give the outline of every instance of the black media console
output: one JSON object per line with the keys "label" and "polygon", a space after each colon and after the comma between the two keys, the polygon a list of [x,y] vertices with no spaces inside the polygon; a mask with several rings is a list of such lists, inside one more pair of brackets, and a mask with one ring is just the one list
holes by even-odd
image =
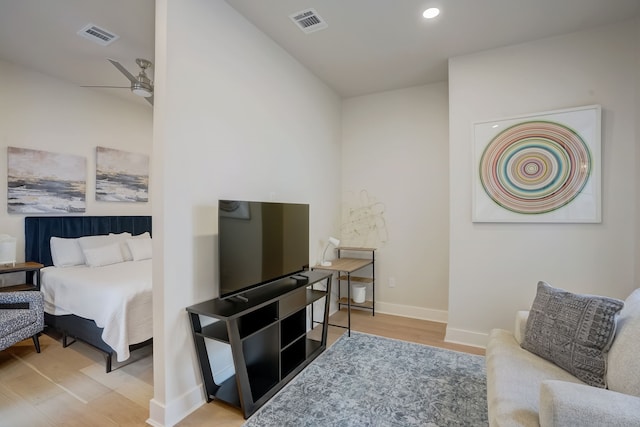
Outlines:
{"label": "black media console", "polygon": [[[300,277],[283,279],[245,293],[246,301],[235,299],[213,299],[188,307],[194,341],[203,379],[203,385],[208,402],[218,399],[241,409],[246,419],[251,415],[314,359],[326,348],[329,307],[329,296],[331,292],[331,273],[316,271],[306,271],[300,274],[307,277],[307,281]],[[219,384],[214,379],[205,343],[208,338],[230,345],[236,374]],[[324,299],[323,322],[311,331],[312,319],[308,318],[309,307],[315,302]],[[201,316],[219,320],[205,326],[201,326]],[[313,286],[325,281],[324,289],[318,290]]]}

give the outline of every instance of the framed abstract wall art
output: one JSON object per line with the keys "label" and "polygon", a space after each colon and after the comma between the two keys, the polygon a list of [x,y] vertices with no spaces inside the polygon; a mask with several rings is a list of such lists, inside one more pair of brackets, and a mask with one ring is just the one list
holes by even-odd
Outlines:
{"label": "framed abstract wall art", "polygon": [[601,106],[593,105],[476,123],[473,126],[473,146],[472,221],[477,222],[496,222],[601,223]]}
{"label": "framed abstract wall art", "polygon": [[8,147],[7,156],[8,166],[7,170],[8,194],[7,207],[8,213],[24,214],[73,213],[81,213],[86,211],[86,158],[79,156],[12,147]]}
{"label": "framed abstract wall art", "polygon": [[135,153],[103,147],[96,147],[96,200],[112,202],[148,202],[149,165],[149,155]]}

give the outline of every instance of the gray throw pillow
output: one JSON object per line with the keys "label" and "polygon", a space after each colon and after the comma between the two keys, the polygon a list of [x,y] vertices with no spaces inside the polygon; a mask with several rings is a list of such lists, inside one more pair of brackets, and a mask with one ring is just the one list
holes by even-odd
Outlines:
{"label": "gray throw pillow", "polygon": [[606,353],[611,345],[615,334],[616,316],[624,305],[622,301],[606,297],[574,294],[551,286],[542,281],[537,284],[537,293],[531,308],[521,347],[556,364],[587,384],[601,388],[605,388]]}

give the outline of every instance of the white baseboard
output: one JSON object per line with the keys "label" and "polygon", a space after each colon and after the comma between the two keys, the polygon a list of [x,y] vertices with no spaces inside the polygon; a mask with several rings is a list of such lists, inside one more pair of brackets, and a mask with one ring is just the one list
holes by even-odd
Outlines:
{"label": "white baseboard", "polygon": [[[448,311],[431,309],[383,302],[376,302],[376,312],[393,315],[443,323],[448,323]],[[446,330],[445,342],[453,343],[482,348],[485,348],[488,341],[488,334],[469,331],[447,327]]]}
{"label": "white baseboard", "polygon": [[165,409],[164,405],[159,402],[154,398],[152,398],[149,403],[150,413],[149,417],[146,421],[146,423],[152,426],[157,427],[165,427],[164,420],[164,415]]}
{"label": "white baseboard", "polygon": [[488,340],[488,334],[447,327],[446,331],[445,340],[447,342],[483,348],[487,348],[486,347]]}
{"label": "white baseboard", "polygon": [[150,415],[146,422],[148,424],[155,427],[172,427],[185,418],[201,406],[206,403],[203,392],[202,385],[200,384],[177,398],[168,404],[162,404],[154,398],[150,400]]}
{"label": "white baseboard", "polygon": [[[381,313],[442,323],[447,323],[448,319],[448,311],[431,309],[383,302],[376,302],[376,312]],[[476,347],[485,348],[488,341],[488,334],[458,329],[447,327],[444,341],[446,342]]]}
{"label": "white baseboard", "polygon": [[149,417],[146,421],[146,423],[154,427],[164,427],[164,405],[152,398],[149,403],[149,413],[150,411]]}
{"label": "white baseboard", "polygon": [[448,312],[444,310],[431,309],[420,307],[397,304],[382,302],[376,302],[376,312],[380,313],[412,318],[431,321],[442,323],[446,323],[448,318]]}

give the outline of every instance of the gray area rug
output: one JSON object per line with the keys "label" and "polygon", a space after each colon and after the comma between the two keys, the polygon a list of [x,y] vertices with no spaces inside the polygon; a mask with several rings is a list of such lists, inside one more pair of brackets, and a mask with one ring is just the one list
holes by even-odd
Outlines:
{"label": "gray area rug", "polygon": [[487,426],[485,363],[484,357],[354,332],[351,337],[344,335],[305,369],[245,423],[244,427],[319,426]]}

